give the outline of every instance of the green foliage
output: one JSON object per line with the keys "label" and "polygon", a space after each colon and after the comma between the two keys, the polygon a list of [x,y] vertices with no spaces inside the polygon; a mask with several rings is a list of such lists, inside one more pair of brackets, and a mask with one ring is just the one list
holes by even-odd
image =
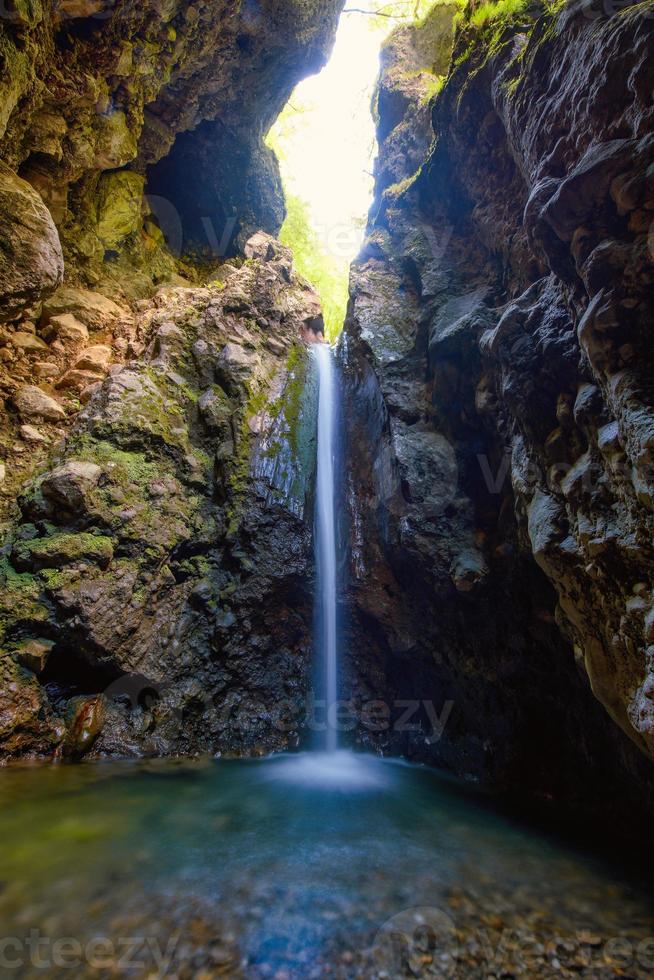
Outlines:
{"label": "green foliage", "polygon": [[363,2],[357,2],[347,3],[345,13],[354,16],[358,14],[369,16],[370,29],[387,33],[400,24],[420,21],[426,17],[434,5],[434,0],[390,0],[363,0]]}
{"label": "green foliage", "polygon": [[287,217],[279,237],[283,243],[293,250],[295,269],[312,284],[321,297],[327,337],[331,340],[335,339],[342,329],[348,300],[349,264],[348,259],[341,259],[331,254],[311,225],[309,206],[296,195],[287,194]]}
{"label": "green foliage", "polygon": [[388,187],[384,192],[384,198],[389,199],[393,198],[397,199],[413,185],[421,171],[418,171],[403,180]]}
{"label": "green foliage", "polygon": [[429,82],[429,86],[424,101],[428,103],[441,91],[445,83],[445,75],[434,75],[432,80]]}
{"label": "green foliage", "polygon": [[[287,216],[279,236],[282,243],[292,249],[296,271],[311,283],[321,298],[327,335],[330,340],[336,339],[342,330],[348,300],[349,258],[339,259],[331,253],[314,228],[309,204],[292,191],[284,179]],[[312,108],[301,101],[296,91],[291,100],[285,107],[268,137],[267,141],[277,156],[283,172],[288,170],[286,149],[306,124],[306,117]]]}
{"label": "green foliage", "polygon": [[485,3],[475,9],[471,14],[469,23],[472,27],[479,28],[483,27],[487,23],[501,19],[507,19],[521,13],[527,5],[527,0],[497,0],[497,2],[491,2]]}

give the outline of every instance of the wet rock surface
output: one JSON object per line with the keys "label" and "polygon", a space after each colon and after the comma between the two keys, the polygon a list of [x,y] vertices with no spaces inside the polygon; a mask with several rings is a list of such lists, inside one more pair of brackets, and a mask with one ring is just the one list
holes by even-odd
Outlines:
{"label": "wet rock surface", "polygon": [[[429,745],[430,722],[424,714],[412,733],[358,736],[397,747],[498,785],[520,784],[542,800],[582,800],[609,770],[620,788],[605,805],[650,807],[652,798],[650,766],[626,738],[650,755],[651,488],[648,466],[652,368],[646,331],[652,315],[651,165],[652,6],[628,6],[619,17],[590,16],[572,5],[552,13],[532,7],[476,25],[461,18],[447,80],[430,105],[434,138],[416,168],[412,154],[395,154],[394,138],[425,147],[424,123],[414,112],[413,76],[393,102],[384,94],[403,83],[394,58],[408,39],[391,42],[379,98],[382,143],[377,196],[362,254],[353,270],[351,307],[341,350],[349,427],[350,587],[344,599],[345,634],[361,701],[392,697],[453,704],[442,738]],[[402,56],[414,71],[420,52],[417,44]]]}
{"label": "wet rock surface", "polygon": [[[266,235],[258,235],[250,247],[251,258],[224,265],[213,283],[201,289],[166,288],[140,311],[139,329],[148,341],[142,357],[115,368],[94,387],[86,405],[36,477],[21,490],[18,516],[11,525],[2,550],[2,669],[20,679],[3,693],[2,757],[51,754],[54,749],[68,757],[233,751],[260,752],[282,747],[297,738],[297,725],[272,724],[272,712],[283,702],[302,704],[307,685],[312,610],[311,501],[315,446],[315,398],[308,351],[300,337],[315,320],[318,301],[308,284],[293,274],[291,252]],[[36,389],[16,395],[17,402],[51,423],[45,408],[58,403]]]}

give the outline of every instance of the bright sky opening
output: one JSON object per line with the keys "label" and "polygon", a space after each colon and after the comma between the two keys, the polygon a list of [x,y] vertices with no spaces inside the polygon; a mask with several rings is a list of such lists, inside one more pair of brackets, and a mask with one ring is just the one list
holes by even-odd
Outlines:
{"label": "bright sky opening", "polygon": [[311,281],[321,294],[329,338],[334,339],[341,330],[345,314],[350,263],[359,252],[364,236],[366,218],[373,196],[373,169],[376,150],[376,137],[371,105],[379,69],[380,46],[386,35],[403,20],[410,20],[423,4],[412,0],[391,4],[375,0],[362,6],[368,11],[393,10],[392,18],[356,12],[342,14],[332,57],[322,72],[301,82],[269,135],[269,142],[278,154],[286,193],[289,215],[281,235],[282,240],[293,248],[297,270]]}
{"label": "bright sky opening", "polygon": [[288,193],[296,195],[308,205],[312,226],[324,246],[337,258],[351,260],[357,253],[362,241],[364,219],[371,201],[373,186],[372,169],[376,147],[375,130],[371,112],[371,101],[379,68],[379,53],[383,32],[374,29],[366,14],[342,14],[332,58],[320,74],[306,79],[297,86],[286,109],[272,131],[272,142],[279,151],[284,183]]}

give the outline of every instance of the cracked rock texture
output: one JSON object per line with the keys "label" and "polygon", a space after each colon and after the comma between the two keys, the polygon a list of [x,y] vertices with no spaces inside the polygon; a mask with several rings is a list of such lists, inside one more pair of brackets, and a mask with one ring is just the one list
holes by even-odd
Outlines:
{"label": "cracked rock texture", "polygon": [[[431,133],[419,108],[423,71],[442,74],[441,47],[399,33],[388,46],[380,83],[378,188],[363,251],[352,272],[350,310],[341,349],[349,430],[349,524],[354,532],[344,606],[351,672],[361,701],[382,696],[434,700],[438,713],[447,699],[453,703],[441,741],[427,740],[434,727],[424,713],[415,732],[376,734],[361,724],[358,737],[402,749],[508,790],[518,782],[537,798],[577,801],[605,796],[607,809],[652,808],[650,757],[654,754],[653,433],[651,322],[654,278],[653,4],[644,2],[610,17],[573,4],[547,11],[536,4],[476,27],[462,16],[447,81],[431,100]],[[402,76],[397,57],[411,70]],[[601,789],[607,771],[612,788]]]}
{"label": "cracked rock texture", "polygon": [[293,743],[310,675],[312,611],[311,497],[315,454],[315,388],[307,348],[300,338],[321,326],[320,303],[308,284],[294,276],[290,251],[261,232],[245,245],[246,259],[229,260],[205,288],[164,287],[142,311],[140,327],[146,340],[144,353],[97,382],[87,404],[38,475],[22,489],[18,512],[2,547],[0,756],[160,755],[205,752],[264,752]]}

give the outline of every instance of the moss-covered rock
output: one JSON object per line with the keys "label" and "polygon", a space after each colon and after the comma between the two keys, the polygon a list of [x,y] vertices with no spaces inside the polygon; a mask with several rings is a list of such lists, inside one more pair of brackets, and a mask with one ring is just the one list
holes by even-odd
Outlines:
{"label": "moss-covered rock", "polygon": [[[84,275],[90,284],[101,278],[127,293],[151,290],[160,275],[172,276],[176,258],[192,245],[211,254],[234,254],[257,229],[276,233],[284,219],[283,196],[276,159],[261,139],[286,102],[297,81],[324,65],[345,0],[318,0],[311,4],[270,2],[254,19],[246,8],[227,0],[191,6],[187,12],[150,0],[125,10],[113,4],[15,0],[3,19],[0,42],[3,77],[0,83],[0,158],[38,191],[58,226],[70,272]],[[141,208],[143,180],[148,184],[149,203]]]}
{"label": "moss-covered rock", "polygon": [[105,249],[118,249],[126,239],[140,229],[142,221],[142,209],[145,178],[134,172],[125,170],[104,174],[98,185],[97,198],[97,227],[96,232]]}
{"label": "moss-covered rock", "polygon": [[12,551],[12,562],[19,571],[37,571],[43,569],[56,569],[81,561],[105,567],[110,563],[113,556],[112,542],[108,537],[86,533],[58,533],[51,536],[16,542]]}
{"label": "moss-covered rock", "polygon": [[[49,682],[63,681],[66,692],[56,710],[70,718],[64,753],[123,753],[136,747],[154,753],[283,746],[290,736],[276,728],[264,710],[251,732],[232,724],[219,709],[245,691],[265,703],[275,703],[290,689],[299,699],[308,670],[311,588],[311,499],[315,429],[315,390],[302,337],[316,317],[317,298],[308,285],[293,274],[290,252],[268,237],[248,262],[223,268],[219,282],[206,288],[165,288],[143,314],[142,325],[151,341],[143,357],[109,376],[79,416],[72,432],[51,463],[19,496],[20,515],[8,534],[0,607],[5,649],[17,654],[36,637],[53,638],[46,673]],[[91,697],[107,688],[107,702],[92,708],[93,722],[81,740],[72,734]],[[145,720],[139,698],[127,709],[126,696],[138,685],[155,693]]]}

